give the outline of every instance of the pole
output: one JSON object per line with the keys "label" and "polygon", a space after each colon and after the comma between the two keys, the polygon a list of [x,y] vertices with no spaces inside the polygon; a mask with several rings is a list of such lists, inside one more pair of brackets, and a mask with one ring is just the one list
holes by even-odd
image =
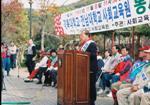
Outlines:
{"label": "pole", "polygon": [[31,40],[32,37],[32,0],[29,1],[30,7],[30,31],[29,36]]}
{"label": "pole", "polygon": [[[140,43],[140,34],[138,32],[137,37],[138,37],[137,42],[137,47],[139,48],[141,44]],[[139,51],[138,50],[137,54],[138,56],[139,55]],[[137,60],[137,55],[136,57]]]}
{"label": "pole", "polygon": [[134,33],[135,27],[132,27],[132,54],[133,58],[135,58],[134,51]]}
{"label": "pole", "polygon": [[114,45],[114,37],[115,31],[112,31],[112,48]]}
{"label": "pole", "polygon": [[137,34],[138,38],[138,43],[137,41],[138,45],[138,49],[140,47],[141,43],[140,42],[141,38],[139,33]]}
{"label": "pole", "polygon": [[105,45],[106,41],[106,37],[104,33],[104,54],[106,49],[106,43]]}
{"label": "pole", "polygon": [[120,47],[120,43],[121,37],[119,32],[119,34],[119,45]]}

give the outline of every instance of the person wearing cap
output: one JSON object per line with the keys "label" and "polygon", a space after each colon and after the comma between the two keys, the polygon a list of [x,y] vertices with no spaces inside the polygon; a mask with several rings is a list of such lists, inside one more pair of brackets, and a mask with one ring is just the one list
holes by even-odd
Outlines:
{"label": "person wearing cap", "polygon": [[91,39],[91,35],[88,30],[84,30],[84,32],[83,30],[80,36],[81,46],[80,51],[82,52],[86,52],[90,53],[90,105],[95,105],[96,97],[96,73],[98,68],[97,61],[97,47],[95,42]]}
{"label": "person wearing cap", "polygon": [[[117,96],[118,104],[121,105],[135,105],[135,99],[134,101],[135,96],[139,95],[143,93],[143,87],[148,84],[149,81],[150,83],[150,61],[148,60],[150,60],[146,55],[146,63],[142,69],[140,73],[138,73],[132,83],[131,87],[126,88],[122,89],[121,89],[117,92]],[[146,48],[144,51],[144,52],[148,50],[150,48]]]}
{"label": "person wearing cap", "polygon": [[[142,90],[143,90],[143,93],[141,94],[137,94],[139,95],[134,96],[134,101],[135,103],[133,104],[138,105],[150,105],[150,79],[149,82],[144,86]],[[150,63],[150,45],[148,50],[144,50],[144,51],[146,54],[146,56]],[[150,65],[149,68],[150,70]]]}
{"label": "person wearing cap", "polygon": [[40,62],[36,63],[36,65],[34,69],[35,70],[32,70],[31,74],[23,81],[26,82],[33,82],[33,77],[34,79],[39,72],[39,68],[42,67],[46,67],[46,65],[48,61],[48,57],[44,51],[40,51],[40,60],[41,58]]}
{"label": "person wearing cap", "polygon": [[130,70],[128,77],[127,77],[122,81],[117,82],[112,84],[111,87],[113,95],[113,97],[115,100],[115,104],[117,104],[117,99],[116,95],[117,91],[124,88],[129,87],[133,84],[132,83],[134,80],[136,76],[142,69],[146,63],[145,60],[145,56],[146,56],[144,52],[144,49],[140,48],[139,49],[139,56],[138,60],[134,63]]}
{"label": "person wearing cap", "polygon": [[45,76],[44,85],[42,86],[51,86],[51,85],[53,81],[53,87],[55,87],[57,83],[57,76],[58,64],[58,60],[57,53],[55,49],[52,49],[50,52],[50,56],[51,54],[48,64],[48,68],[46,72],[45,71]]}

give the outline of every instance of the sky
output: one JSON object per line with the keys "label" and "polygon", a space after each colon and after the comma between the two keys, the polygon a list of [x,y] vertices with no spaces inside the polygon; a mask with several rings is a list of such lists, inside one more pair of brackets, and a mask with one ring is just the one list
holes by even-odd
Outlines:
{"label": "sky", "polygon": [[[77,2],[77,1],[81,1],[79,0],[49,0],[50,5],[52,2],[58,5],[59,6],[61,6],[63,4],[66,5]],[[39,7],[40,0],[33,0],[32,8],[34,9],[38,9]],[[20,0],[18,1],[22,2],[25,8],[29,8],[30,7],[29,4],[29,0]],[[47,1],[48,0],[46,0],[46,1]],[[66,4],[64,4],[64,3],[65,3]]]}

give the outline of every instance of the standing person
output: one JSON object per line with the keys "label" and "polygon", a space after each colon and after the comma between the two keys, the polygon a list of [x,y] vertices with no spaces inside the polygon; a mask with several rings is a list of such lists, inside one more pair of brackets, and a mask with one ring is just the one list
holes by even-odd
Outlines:
{"label": "standing person", "polygon": [[35,63],[34,63],[33,59],[36,55],[36,49],[35,45],[32,40],[31,38],[28,43],[29,45],[27,50],[26,63],[28,70],[29,74],[31,74],[32,70],[34,70]]}
{"label": "standing person", "polygon": [[11,66],[12,70],[14,68],[16,68],[16,57],[17,49],[16,45],[12,42],[9,48],[10,50],[10,55],[11,53],[10,58],[11,62]]}
{"label": "standing person", "polygon": [[1,43],[1,62],[2,60],[1,65],[2,65],[1,68],[1,92],[3,89],[3,84],[4,74],[4,70],[3,72],[4,68],[4,64],[5,60],[4,60],[6,57],[6,53],[4,45],[4,43]]}
{"label": "standing person", "polygon": [[10,68],[10,50],[8,46],[6,44],[5,48],[6,54],[5,62],[4,63],[4,67],[6,68],[4,68],[7,72],[7,76],[9,76]]}
{"label": "standing person", "polygon": [[4,65],[6,61],[6,50],[4,44],[5,43],[1,43],[1,56],[2,64],[2,68],[5,69],[5,66]]}
{"label": "standing person", "polygon": [[91,39],[91,35],[88,30],[86,30],[82,32],[80,36],[81,43],[82,45],[80,49],[81,51],[85,52],[89,52],[90,54],[90,105],[95,105],[96,97],[96,73],[98,68],[97,61],[97,50],[96,43]]}

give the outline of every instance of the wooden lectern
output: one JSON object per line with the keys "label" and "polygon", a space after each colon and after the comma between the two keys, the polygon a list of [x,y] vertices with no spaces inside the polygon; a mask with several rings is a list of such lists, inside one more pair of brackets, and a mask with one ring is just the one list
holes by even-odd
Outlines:
{"label": "wooden lectern", "polygon": [[80,53],[76,51],[68,50],[70,51],[58,52],[59,61],[58,59],[59,66],[58,69],[58,88],[57,105],[90,105],[89,102],[90,104],[89,98],[90,100],[89,93],[89,87],[90,89],[89,82],[90,82],[89,77],[89,58],[89,54],[85,53]]}

